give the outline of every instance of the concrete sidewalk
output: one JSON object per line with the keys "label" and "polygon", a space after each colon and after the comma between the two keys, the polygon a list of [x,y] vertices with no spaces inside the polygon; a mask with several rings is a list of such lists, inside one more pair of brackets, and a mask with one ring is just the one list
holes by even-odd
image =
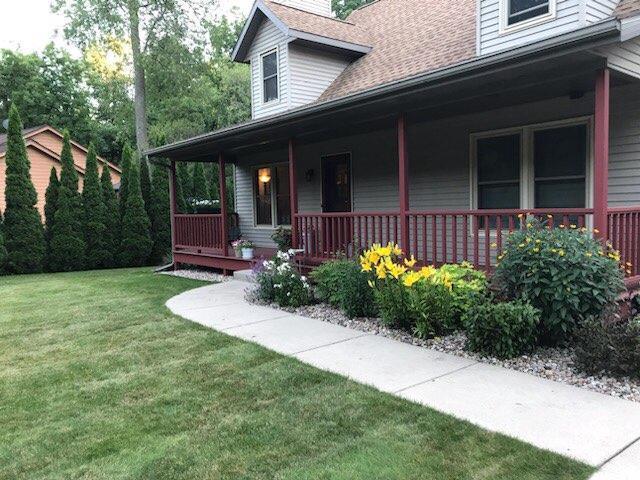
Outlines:
{"label": "concrete sidewalk", "polygon": [[173,313],[200,324],[261,345],[319,368],[346,376],[351,379],[469,421],[486,429],[504,434],[601,468],[593,480],[637,480],[640,476],[640,404],[623,400],[525,374],[430,350],[316,320],[249,304],[243,298],[249,284],[234,280],[186,292],[169,300],[166,305]]}

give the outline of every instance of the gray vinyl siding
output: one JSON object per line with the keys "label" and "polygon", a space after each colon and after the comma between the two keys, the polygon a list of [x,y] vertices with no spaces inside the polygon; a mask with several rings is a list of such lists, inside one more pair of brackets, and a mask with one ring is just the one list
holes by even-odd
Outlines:
{"label": "gray vinyl siding", "polygon": [[500,3],[507,0],[480,0],[479,33],[480,37],[479,46],[481,55],[492,53],[531,43],[574,30],[585,24],[583,12],[584,12],[583,0],[557,0],[556,17],[543,23],[509,33],[500,34]]}
{"label": "gray vinyl siding", "polygon": [[[280,113],[290,109],[289,100],[289,94],[288,39],[270,20],[264,20],[259,29],[248,53],[248,57],[251,65],[251,82],[252,118],[260,118]],[[263,101],[261,67],[261,55],[277,47],[279,54],[279,100],[265,104]]]}
{"label": "gray vinyl siding", "polygon": [[610,17],[620,0],[586,0],[586,9],[585,14],[587,23],[595,23]]}
{"label": "gray vinyl siding", "polygon": [[611,206],[621,206],[640,205],[640,90],[637,85],[630,85],[625,87],[614,89],[611,106],[610,164],[609,173],[609,201]]}
{"label": "gray vinyl siding", "polygon": [[331,0],[279,0],[279,4],[280,3],[303,10],[309,11],[309,12],[321,15],[327,16],[331,16]]}
{"label": "gray vinyl siding", "polygon": [[340,55],[323,52],[290,44],[289,49],[289,71],[291,81],[290,96],[290,107],[295,108],[316,101],[320,96],[346,68],[350,62]]}
{"label": "gray vinyl siding", "polygon": [[[470,134],[592,115],[594,106],[593,94],[588,94],[578,101],[565,97],[433,121],[411,122],[408,128],[410,176],[410,206],[413,211],[464,209],[471,209],[470,150]],[[296,147],[299,212],[321,212],[321,156],[349,151],[352,155],[352,194],[354,211],[398,211],[398,174],[396,136],[393,128],[360,134]],[[611,205],[640,205],[640,89],[631,85],[612,89],[611,119],[610,179],[609,196]],[[237,170],[237,201],[243,235],[261,246],[274,246],[269,238],[274,229],[255,228],[254,224],[252,175],[250,166],[268,163],[287,162],[287,151],[279,150],[240,158]],[[312,180],[308,182],[306,173],[313,171]]]}
{"label": "gray vinyl siding", "polygon": [[635,38],[630,40],[610,46],[599,49],[598,52],[607,58],[607,63],[610,68],[640,79],[640,38]]}

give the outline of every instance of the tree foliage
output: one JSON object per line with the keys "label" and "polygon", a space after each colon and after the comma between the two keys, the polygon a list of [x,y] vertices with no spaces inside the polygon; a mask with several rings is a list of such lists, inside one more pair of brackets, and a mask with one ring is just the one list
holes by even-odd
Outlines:
{"label": "tree foliage", "polygon": [[153,264],[160,264],[171,251],[171,231],[170,216],[168,165],[163,164],[156,165],[153,169],[150,209],[150,216],[153,246],[150,261]]}
{"label": "tree foliage", "polygon": [[195,201],[209,200],[209,190],[207,185],[207,181],[205,175],[204,166],[202,162],[198,162],[193,165],[192,187],[193,197]]}
{"label": "tree foliage", "polygon": [[[84,221],[83,228],[85,237],[86,249],[86,268],[91,269],[102,268],[108,266],[108,253],[105,241],[106,227],[106,215],[98,169],[97,159],[94,146],[90,144],[87,155],[83,189],[82,196],[84,212]],[[108,171],[109,167],[105,165],[103,168]]]}
{"label": "tree foliage", "polygon": [[61,170],[57,209],[54,216],[50,247],[49,266],[52,271],[73,271],[80,270],[84,267],[85,243],[83,231],[83,215],[82,200],[78,188],[79,179],[73,160],[69,133],[65,130],[61,155],[62,170]]}
{"label": "tree foliage", "polygon": [[126,143],[122,151],[120,164],[121,170],[120,188],[118,193],[119,197],[119,213],[121,220],[124,215],[129,190],[130,178],[130,174],[133,162],[133,152],[129,144]]}
{"label": "tree foliage", "polygon": [[141,191],[147,213],[149,214],[149,210],[151,199],[151,181],[150,174],[149,165],[146,159],[141,159],[140,164],[140,179]]}
{"label": "tree foliage", "polygon": [[105,216],[105,233],[104,237],[105,261],[104,267],[115,267],[117,264],[117,260],[120,244],[120,215],[118,201],[116,194],[113,187],[111,176],[109,169],[104,166],[100,179]]}
{"label": "tree foliage", "polygon": [[123,266],[142,266],[146,264],[149,258],[153,244],[150,237],[150,222],[144,207],[144,203],[140,187],[139,168],[137,162],[133,162],[129,171],[129,181],[124,214],[122,220],[120,254],[120,264]]}
{"label": "tree foliage", "polygon": [[45,219],[45,231],[44,229],[46,247],[45,266],[48,270],[51,242],[55,213],[57,209],[59,192],[59,181],[56,169],[52,167],[50,172],[49,183],[45,193],[45,205],[44,209]]}
{"label": "tree foliage", "polygon": [[5,273],[5,269],[7,257],[7,252],[4,240],[3,226],[4,222],[3,219],[2,212],[0,212],[0,275],[3,275]]}
{"label": "tree foliage", "polygon": [[364,5],[372,2],[374,0],[332,0],[332,6],[333,10],[338,18],[345,19],[355,10],[360,7]]}
{"label": "tree foliage", "polygon": [[35,206],[37,201],[37,195],[30,176],[30,166],[22,133],[23,128],[19,113],[15,106],[11,106],[9,113],[9,121],[5,159],[6,169],[6,179],[5,196],[6,206],[4,223],[5,241],[7,252],[7,259],[6,270],[10,273],[34,273],[42,270],[45,251],[44,233],[40,216]]}

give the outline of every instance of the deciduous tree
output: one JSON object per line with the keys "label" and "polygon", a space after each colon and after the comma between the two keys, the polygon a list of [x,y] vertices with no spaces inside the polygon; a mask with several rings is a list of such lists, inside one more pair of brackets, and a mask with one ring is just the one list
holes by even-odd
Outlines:
{"label": "deciduous tree", "polygon": [[192,188],[193,194],[193,198],[198,201],[201,201],[210,199],[209,193],[207,185],[207,181],[205,176],[204,167],[203,163],[198,162],[193,165],[193,175],[192,179],[193,183]]}
{"label": "deciduous tree", "polygon": [[44,232],[40,216],[35,206],[37,202],[37,195],[30,176],[30,166],[22,133],[23,128],[18,111],[13,105],[9,113],[9,121],[7,137],[7,148],[5,156],[6,172],[6,180],[5,195],[6,205],[4,227],[7,256],[6,270],[10,273],[33,273],[42,271],[45,252]]}

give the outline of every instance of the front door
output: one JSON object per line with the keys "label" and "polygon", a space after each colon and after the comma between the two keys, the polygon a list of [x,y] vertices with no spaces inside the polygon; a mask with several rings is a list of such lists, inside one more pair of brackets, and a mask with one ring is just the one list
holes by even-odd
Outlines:
{"label": "front door", "polygon": [[351,161],[350,154],[345,154],[331,155],[322,158],[322,187],[323,199],[322,210],[326,213],[330,213],[351,212]]}

